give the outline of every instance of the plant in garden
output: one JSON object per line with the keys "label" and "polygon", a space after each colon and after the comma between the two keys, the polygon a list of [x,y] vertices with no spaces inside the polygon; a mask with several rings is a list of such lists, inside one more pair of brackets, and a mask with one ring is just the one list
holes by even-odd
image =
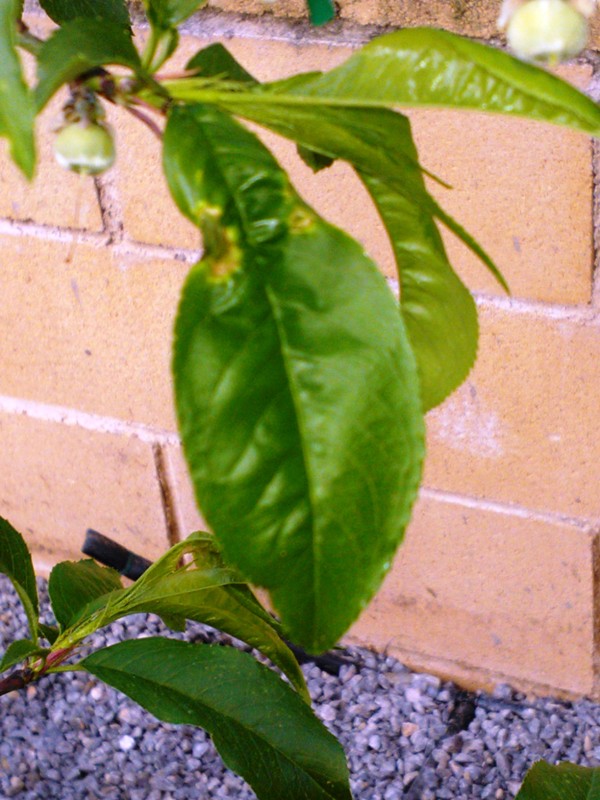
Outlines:
{"label": "plant in garden", "polygon": [[[111,132],[103,120],[102,105],[110,102],[149,126],[161,139],[165,174],[176,205],[202,232],[204,252],[183,286],[173,345],[173,372],[179,428],[197,499],[213,534],[196,533],[170,550],[133,585],[125,589],[118,574],[89,560],[57,564],[48,583],[56,627],[41,624],[31,559],[20,534],[6,521],[0,521],[0,570],[11,578],[28,614],[29,637],[10,644],[0,667],[11,672],[0,683],[0,694],[59,671],[85,670],[125,693],[163,720],[200,725],[209,731],[228,766],[242,775],[261,798],[350,798],[348,777],[342,748],[312,714],[302,674],[282,634],[315,653],[334,646],[376,591],[405,532],[422,473],[424,413],[442,401],[466,378],[476,356],[478,330],[475,303],[448,261],[437,223],[459,236],[506,289],[504,278],[486,253],[427,191],[407,117],[395,110],[399,106],[434,106],[520,115],[598,135],[600,110],[591,100],[554,76],[502,52],[440,30],[416,28],[375,39],[331,72],[302,74],[262,85],[218,43],[200,50],[179,73],[169,74],[165,64],[178,47],[178,26],[203,4],[197,0],[144,0],[150,30],[142,53],[134,47],[126,0],[39,0],[58,27],[46,40],[37,39],[21,20],[22,2],[6,0],[0,6],[0,134],[8,139],[14,160],[28,178],[35,172],[34,119],[54,94],[68,86],[63,125],[54,142],[58,160],[77,171],[93,175],[110,166],[116,153]],[[341,158],[353,167],[374,201],[395,253],[401,290],[399,303],[362,247],[304,203],[268,149],[237,118],[255,123],[296,141],[301,157],[316,171]],[[177,631],[190,619],[207,623],[238,637],[267,656],[288,682],[241,651],[162,638],[127,641],[83,656],[81,648],[92,633],[120,617],[152,611]],[[31,90],[22,77],[19,48],[28,51],[37,62],[37,80]],[[267,588],[279,620],[264,611],[247,582]],[[330,0],[309,0],[315,22],[331,14]]]}

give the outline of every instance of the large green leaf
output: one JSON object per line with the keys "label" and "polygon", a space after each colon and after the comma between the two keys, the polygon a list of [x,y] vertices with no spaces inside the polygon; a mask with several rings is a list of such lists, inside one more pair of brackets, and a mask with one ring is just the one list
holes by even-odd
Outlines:
{"label": "large green leaf", "polygon": [[212,107],[174,108],[165,133],[165,171],[179,209],[203,229],[206,254],[186,281],[177,321],[174,357],[176,403],[184,446],[200,506],[223,547],[225,556],[256,584],[268,587],[292,639],[313,651],[331,648],[377,589],[404,531],[419,482],[423,447],[423,427],[415,362],[396,304],[382,276],[355,241],[323,221],[299,200],[283,171],[255,136]]}
{"label": "large green leaf", "polygon": [[60,86],[74,79],[87,71],[100,66],[115,64],[128,67],[137,72],[141,72],[141,62],[128,31],[120,24],[111,20],[101,19],[78,18],[67,22],[46,41],[40,50],[38,62],[38,84],[35,91],[38,111],[43,107]]}
{"label": "large green leaf", "polygon": [[0,517],[0,573],[7,575],[13,584],[26,611],[32,640],[36,640],[39,610],[38,596],[34,572],[30,553],[24,540],[20,533],[13,528],[8,521]]}
{"label": "large green leaf", "polygon": [[539,761],[531,767],[515,800],[600,800],[600,768],[588,768],[565,762],[553,766],[543,761]]}
{"label": "large green leaf", "polygon": [[570,85],[544,70],[521,61],[499,50],[448,32],[431,28],[407,28],[373,40],[340,66],[326,73],[314,75],[310,80],[296,82],[282,81],[265,86],[265,92],[287,95],[286,103],[326,102],[355,106],[427,106],[459,108],[516,115],[567,126],[596,135],[600,132],[600,108],[591,100]]}
{"label": "large green leaf", "polygon": [[82,17],[108,19],[118,23],[122,26],[129,27],[130,21],[126,0],[40,0],[40,4],[44,10],[55,22],[62,24],[68,21]]}
{"label": "large green leaf", "polygon": [[115,590],[116,582],[91,568],[92,580],[87,569],[82,571],[79,565],[69,565],[58,574],[51,589],[53,605],[56,601],[62,617],[68,614],[67,602],[77,583],[81,585],[84,604],[74,599],[72,627],[63,632],[56,646],[68,647],[79,642],[96,630],[120,618],[137,613],[156,613],[173,627],[180,628],[186,619],[202,622],[226,632],[258,649],[285,673],[299,693],[308,701],[308,695],[302,672],[293,654],[278,634],[279,628],[234,571],[224,565],[211,535],[196,533],[173,547],[158,560],[129,588]]}
{"label": "large green leaf", "polygon": [[164,722],[201,726],[209,732],[226,765],[246,779],[261,800],[351,800],[344,754],[339,744],[294,692],[272,672],[259,664],[249,655],[231,648],[194,644],[164,639],[149,638],[118,644],[92,654],[79,665],[94,675],[127,695]]}
{"label": "large green leaf", "polygon": [[338,67],[326,73],[313,72],[262,85],[251,91],[241,91],[242,87],[213,87],[194,80],[171,82],[168,87],[174,97],[192,102],[222,102],[230,91],[236,92],[236,103],[267,104],[274,102],[290,107],[294,106],[383,107],[443,107],[503,113],[568,126],[586,133],[598,134],[600,130],[600,108],[591,100],[566,82],[542,69],[523,62],[499,50],[441,30],[430,28],[408,28],[375,39]]}
{"label": "large green leaf", "polygon": [[[234,98],[226,104],[229,109],[294,140],[324,156],[344,159],[355,167],[371,193],[388,231],[396,258],[401,289],[401,309],[418,363],[424,410],[428,410],[442,401],[464,380],[474,361],[477,349],[478,331],[476,308],[471,296],[450,265],[434,219],[440,218],[451,227],[460,227],[443,212],[426,190],[407,118],[386,109],[371,109],[282,107],[243,103],[237,106]],[[507,284],[489,258],[483,254],[486,263],[502,285]],[[473,240],[460,229],[459,234],[471,246]]]}
{"label": "large green leaf", "polygon": [[206,0],[143,0],[149,20],[153,26],[164,29],[174,28],[194,13],[206,3]]}
{"label": "large green leaf", "polygon": [[16,164],[28,178],[32,178],[35,164],[35,154],[33,130],[34,114],[32,98],[23,78],[20,61],[15,48],[16,32],[16,22],[20,15],[21,4],[16,0],[4,0],[0,4],[0,136],[8,138],[12,157]]}
{"label": "large green leaf", "polygon": [[48,583],[48,590],[55,617],[62,629],[69,627],[78,619],[87,604],[109,593],[123,588],[120,576],[115,570],[100,566],[90,559],[74,562],[65,561],[58,564],[51,571]]}

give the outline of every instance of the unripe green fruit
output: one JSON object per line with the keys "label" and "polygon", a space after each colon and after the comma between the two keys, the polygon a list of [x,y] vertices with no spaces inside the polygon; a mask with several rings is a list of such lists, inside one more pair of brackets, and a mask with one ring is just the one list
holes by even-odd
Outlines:
{"label": "unripe green fruit", "polygon": [[107,127],[98,123],[86,122],[70,123],[60,130],[54,142],[54,151],[56,159],[61,166],[79,173],[90,175],[96,175],[106,171],[115,161],[115,150],[112,134]]}
{"label": "unripe green fruit", "polygon": [[588,37],[588,23],[584,16],[564,0],[530,0],[519,7],[514,13],[509,22],[507,32],[508,43],[517,56],[526,60],[554,63],[568,59],[576,55],[585,47]]}

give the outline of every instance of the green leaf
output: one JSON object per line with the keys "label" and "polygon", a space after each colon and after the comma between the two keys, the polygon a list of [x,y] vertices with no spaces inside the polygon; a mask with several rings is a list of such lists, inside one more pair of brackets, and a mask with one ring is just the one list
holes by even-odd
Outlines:
{"label": "green leaf", "polygon": [[[477,350],[478,330],[476,308],[470,294],[452,269],[434,221],[436,216],[454,228],[458,225],[444,213],[426,190],[408,118],[385,109],[370,109],[282,107],[243,103],[237,106],[234,97],[228,105],[231,110],[299,142],[326,157],[342,158],[353,165],[371,193],[388,232],[395,253],[401,290],[401,309],[418,364],[424,411],[428,410],[442,401],[463,381],[473,364]],[[479,253],[504,287],[505,281],[487,255]],[[473,239],[461,229],[456,232],[472,246]]]}
{"label": "green leaf", "polygon": [[342,747],[293,691],[272,672],[259,664],[249,655],[231,648],[193,644],[158,637],[126,642],[95,652],[78,665],[124,693],[160,719],[169,723],[198,725],[209,732],[226,766],[242,776],[262,800],[351,800],[346,763]]}
{"label": "green leaf", "polygon": [[59,631],[57,627],[51,626],[46,625],[40,622],[38,625],[38,630],[40,635],[44,637],[50,644],[54,644],[59,635]]}
{"label": "green leaf", "polygon": [[109,593],[123,588],[119,573],[110,568],[100,566],[91,559],[87,559],[75,562],[64,561],[58,564],[51,571],[48,583],[48,590],[54,615],[62,630],[69,627],[77,621],[87,604]]}
{"label": "green leaf", "polygon": [[264,91],[287,96],[286,103],[327,102],[344,105],[377,107],[418,106],[459,108],[515,115],[571,127],[597,136],[600,131],[600,109],[593,101],[564,81],[542,69],[523,62],[499,50],[442,30],[431,28],[407,28],[375,39],[337,68],[291,85],[287,80],[265,85]]}
{"label": "green leaf", "polygon": [[38,63],[38,83],[35,93],[38,111],[42,109],[49,99],[63,84],[73,80],[82,74],[96,67],[113,64],[129,67],[136,72],[141,72],[141,63],[128,31],[122,25],[110,20],[100,19],[79,18],[66,23],[60,28],[45,42],[40,51]]}
{"label": "green leaf", "polygon": [[21,639],[11,643],[7,649],[0,663],[0,672],[9,668],[31,656],[43,656],[51,652],[47,649],[41,648],[34,642],[29,639]]}
{"label": "green leaf", "polygon": [[312,171],[316,173],[332,165],[336,161],[332,157],[324,155],[302,145],[298,145],[297,150],[299,156]]}
{"label": "green leaf", "polygon": [[20,16],[21,6],[17,0],[4,0],[0,4],[0,136],[8,138],[12,158],[27,178],[32,178],[35,164],[35,151],[33,130],[34,118],[34,109],[31,95],[22,75],[21,64],[15,47],[16,39],[16,23]]}
{"label": "green leaf", "polygon": [[97,19],[101,18],[111,20],[126,28],[130,27],[130,19],[126,0],[40,0],[40,4],[44,11],[57,23],[61,25],[71,20],[84,17]]}
{"label": "green leaf", "polygon": [[362,178],[376,205],[389,235],[399,272],[401,299],[401,311],[418,364],[423,408],[425,412],[439,404],[461,384],[471,369],[476,358],[478,339],[478,322],[476,305],[470,293],[455,273],[447,257],[443,243],[432,217],[387,184],[384,180],[361,174]]}
{"label": "green leaf", "polygon": [[[293,654],[279,636],[277,623],[271,619],[241,580],[238,574],[224,565],[220,555],[214,546],[214,536],[197,533],[173,547],[150,567],[131,587],[97,597],[78,610],[76,623],[61,636],[60,646],[66,647],[78,642],[98,629],[122,617],[137,613],[155,613],[176,629],[183,629],[185,619],[201,622],[226,632],[258,649],[286,674],[292,684],[305,700],[309,699],[302,672]],[[191,556],[192,560],[182,564],[182,558]]]}
{"label": "green leaf", "polygon": [[376,590],[403,535],[418,485],[423,451],[423,427],[415,362],[395,301],[379,271],[355,241],[322,220],[298,198],[282,170],[255,136],[212,107],[174,108],[165,133],[165,172],[179,209],[203,229],[206,255],[186,281],[177,320],[173,364],[180,429],[199,504],[228,558],[254,583],[268,587],[291,639],[314,651],[328,649],[338,640]]}
{"label": "green leaf", "polygon": [[20,533],[13,528],[8,521],[0,517],[0,572],[8,576],[12,583],[25,609],[32,639],[37,639],[37,633],[39,606],[35,576],[30,553],[25,542]]}
{"label": "green leaf", "polygon": [[165,29],[173,28],[180,24],[193,14],[205,4],[207,0],[143,0],[149,20],[154,27]]}
{"label": "green leaf", "polygon": [[588,768],[565,762],[553,766],[543,761],[539,761],[531,767],[515,800],[600,800],[600,768]]}
{"label": "green leaf", "polygon": [[333,0],[307,0],[311,22],[315,25],[321,25],[326,23],[335,17],[335,8]]}
{"label": "green leaf", "polygon": [[[334,104],[320,105],[314,101],[290,104],[290,93],[273,95],[261,93],[261,88],[247,91],[238,84],[236,90],[221,93],[209,92],[210,97],[217,94],[219,106],[271,129],[295,141],[302,147],[308,148],[326,159],[339,158],[346,160],[362,172],[384,179],[390,187],[413,203],[419,205],[423,214],[438,219],[466,244],[488,268],[503,288],[508,292],[508,286],[500,271],[486,252],[463,227],[438,205],[425,189],[420,172],[426,172],[418,163],[407,118],[384,108],[351,108]],[[208,94],[205,89],[195,90],[193,79],[189,82],[192,88],[186,90],[184,81],[169,86],[181,100]],[[312,81],[312,73],[289,78],[284,82],[287,88],[298,90]],[[429,175],[444,185],[436,176]]]}
{"label": "green leaf", "polygon": [[197,70],[202,77],[214,77],[223,80],[230,80],[242,83],[256,85],[257,81],[231,54],[221,43],[215,43],[199,51],[186,65],[186,70]]}

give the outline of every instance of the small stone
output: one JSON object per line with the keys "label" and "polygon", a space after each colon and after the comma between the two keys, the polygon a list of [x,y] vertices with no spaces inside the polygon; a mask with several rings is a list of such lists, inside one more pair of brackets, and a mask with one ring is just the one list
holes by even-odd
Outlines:
{"label": "small stone", "polygon": [[135,747],[135,740],[132,736],[128,735],[122,735],[119,740],[119,747],[121,751],[127,752],[131,750]]}
{"label": "small stone", "polygon": [[411,705],[415,706],[421,703],[422,698],[421,693],[419,689],[414,687],[408,687],[405,692],[405,698]]}
{"label": "small stone", "polygon": [[416,723],[410,722],[404,722],[401,727],[401,731],[402,735],[408,738],[417,731],[419,727]]}
{"label": "small stone", "polygon": [[90,697],[94,702],[98,702],[102,700],[104,696],[104,690],[102,686],[97,686],[92,687],[90,691]]}
{"label": "small stone", "polygon": [[337,714],[336,709],[329,705],[324,705],[320,710],[320,714],[321,718],[325,721],[331,722],[336,719]]}

